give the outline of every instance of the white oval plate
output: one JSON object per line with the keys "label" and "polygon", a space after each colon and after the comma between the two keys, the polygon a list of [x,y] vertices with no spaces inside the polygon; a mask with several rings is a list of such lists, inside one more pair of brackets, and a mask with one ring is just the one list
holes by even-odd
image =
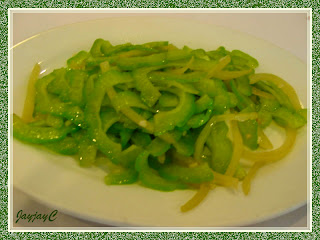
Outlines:
{"label": "white oval plate", "polygon": [[[159,192],[136,185],[124,186],[106,186],[103,181],[104,173],[99,169],[81,169],[72,158],[57,155],[11,140],[13,152],[13,182],[14,186],[46,204],[65,212],[84,219],[117,226],[140,226],[185,227],[214,227],[239,226],[257,222],[282,214],[306,203],[308,190],[307,126],[299,130],[298,138],[293,151],[282,161],[265,167],[260,170],[253,182],[250,194],[245,197],[240,189],[236,191],[220,187],[210,192],[206,199],[195,209],[186,213],[180,213],[180,207],[196,193],[190,190],[169,192]],[[91,45],[96,38],[105,38],[115,45],[126,42],[141,43],[152,41],[167,40],[180,47],[186,45],[192,48],[203,48],[210,51],[224,45],[228,50],[239,49],[256,57],[261,64],[256,72],[266,72],[278,75],[289,81],[297,91],[303,104],[307,107],[307,66],[289,53],[267,42],[242,33],[219,27],[187,20],[153,17],[131,17],[127,18],[112,18],[63,26],[38,35],[15,46],[12,51],[13,61],[13,73],[10,78],[13,93],[12,98],[13,102],[11,111],[21,115],[28,78],[33,65],[40,61],[42,68],[48,72],[65,65],[67,59],[79,50],[90,50]],[[279,135],[278,144],[284,139]]]}

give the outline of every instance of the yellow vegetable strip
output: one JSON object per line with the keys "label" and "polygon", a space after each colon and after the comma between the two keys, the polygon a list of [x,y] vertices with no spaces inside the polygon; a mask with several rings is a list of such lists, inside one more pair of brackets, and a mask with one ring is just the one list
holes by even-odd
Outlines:
{"label": "yellow vegetable strip", "polygon": [[187,62],[186,66],[183,67],[178,69],[172,70],[172,73],[178,74],[182,74],[187,70],[189,69],[192,64],[194,60],[194,56],[192,56],[188,63]]}
{"label": "yellow vegetable strip", "polygon": [[204,183],[200,185],[200,188],[194,196],[186,203],[182,206],[181,207],[181,211],[184,212],[190,211],[192,209],[199,205],[201,201],[205,198],[210,190],[210,186],[208,183]]}
{"label": "yellow vegetable strip", "polygon": [[175,151],[171,151],[170,154],[173,159],[174,162],[180,165],[186,166],[187,167],[191,167],[195,164],[197,164],[192,157],[187,157],[178,153]]}
{"label": "yellow vegetable strip", "polygon": [[229,114],[217,115],[216,115],[211,118],[202,130],[199,135],[195,143],[195,148],[194,157],[196,161],[200,162],[205,142],[210,134],[212,126],[217,122],[222,121],[228,120],[232,120],[243,121],[251,119],[255,119],[258,117],[256,112],[252,112],[248,113]]}
{"label": "yellow vegetable strip", "polygon": [[140,50],[134,49],[136,50],[132,50],[125,52],[121,53],[117,56],[120,58],[125,58],[139,56],[144,55],[144,52]]}
{"label": "yellow vegetable strip", "polygon": [[107,71],[110,69],[110,65],[108,61],[103,61],[105,62],[100,63],[100,68],[102,72],[106,72]]}
{"label": "yellow vegetable strip", "polygon": [[231,80],[231,79],[240,77],[248,74],[252,72],[252,69],[247,69],[249,70],[233,71],[219,71],[213,74],[213,77],[220,78],[218,79],[225,80]]}
{"label": "yellow vegetable strip", "polygon": [[230,187],[237,188],[239,181],[238,179],[231,176],[229,176],[213,171],[214,176],[214,180],[212,182],[213,184],[220,185],[226,187]]}
{"label": "yellow vegetable strip", "polygon": [[106,92],[111,102],[114,98],[115,98],[117,94],[113,87],[107,87],[106,90]]}
{"label": "yellow vegetable strip", "polygon": [[286,128],[286,138],[282,145],[278,148],[274,150],[270,151],[257,152],[253,152],[245,149],[243,150],[243,154],[242,156],[247,159],[250,160],[257,162],[263,161],[272,162],[279,160],[286,156],[289,153],[293,146],[295,142],[296,136],[296,129]]}
{"label": "yellow vegetable strip", "polygon": [[213,67],[207,74],[207,78],[209,78],[214,77],[216,73],[220,71],[226,66],[230,63],[231,59],[230,55],[226,55],[228,56],[223,57],[219,60],[218,64]]}
{"label": "yellow vegetable strip", "polygon": [[[132,121],[141,127],[147,130],[148,132],[153,133],[154,129],[154,128],[153,124],[152,124],[145,119],[139,114],[129,107],[122,107],[119,111]],[[108,96],[110,100],[114,99],[117,94],[113,87],[107,87],[106,90]]]}
{"label": "yellow vegetable strip", "polygon": [[177,142],[173,136],[172,134],[171,136],[171,134],[167,132],[163,134],[158,136],[160,138],[170,144],[174,144],[177,143]]}
{"label": "yellow vegetable strip", "polygon": [[252,94],[254,94],[254,95],[270,99],[275,99],[275,97],[271,94],[261,90],[252,86],[251,85],[252,89]]}
{"label": "yellow vegetable strip", "polygon": [[254,74],[250,76],[249,75],[250,83],[251,84],[253,84],[261,80],[264,80],[272,82],[278,86],[289,98],[295,109],[301,109],[301,105],[298,97],[296,92],[293,87],[284,80],[276,75],[264,73],[260,73],[258,74]]}
{"label": "yellow vegetable strip", "polygon": [[160,48],[163,50],[172,51],[173,50],[177,50],[178,48],[172,44],[167,45],[169,46],[164,46]]}
{"label": "yellow vegetable strip", "polygon": [[258,139],[259,147],[260,147],[267,150],[273,149],[273,146],[269,139],[265,134],[261,128],[259,126],[258,129]]}
{"label": "yellow vegetable strip", "polygon": [[122,107],[120,111],[127,117],[141,127],[145,129],[150,133],[153,133],[154,131],[154,126],[150,122],[145,119],[139,114],[129,107]]}
{"label": "yellow vegetable strip", "polygon": [[30,76],[27,89],[27,93],[25,101],[22,115],[21,119],[25,122],[29,122],[33,121],[34,104],[35,98],[35,84],[37,80],[40,73],[40,65],[38,64],[36,64],[33,69]]}
{"label": "yellow vegetable strip", "polygon": [[245,195],[248,195],[251,186],[251,182],[256,173],[264,164],[264,162],[256,162],[250,169],[247,175],[244,179],[242,185],[242,189]]}
{"label": "yellow vegetable strip", "polygon": [[232,121],[231,124],[232,133],[233,137],[233,152],[231,160],[227,169],[225,173],[225,175],[229,176],[233,176],[237,168],[238,164],[239,164],[243,149],[242,137],[239,131],[237,123],[238,122]]}

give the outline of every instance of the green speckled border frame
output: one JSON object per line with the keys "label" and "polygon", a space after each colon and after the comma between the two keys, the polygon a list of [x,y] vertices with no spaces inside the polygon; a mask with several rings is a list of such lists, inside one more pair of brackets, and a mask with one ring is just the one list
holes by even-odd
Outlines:
{"label": "green speckled border frame", "polygon": [[[0,179],[1,183],[0,188],[1,193],[0,206],[1,211],[0,216],[0,235],[5,239],[52,239],[125,239],[129,238],[140,239],[247,239],[318,239],[319,223],[319,190],[320,170],[319,163],[320,159],[318,154],[320,142],[317,140],[320,134],[319,127],[319,114],[320,108],[316,106],[319,99],[320,86],[319,81],[319,43],[320,35],[319,0],[297,0],[293,1],[279,0],[236,0],[232,1],[222,0],[211,1],[207,0],[202,0],[198,1],[194,0],[187,1],[183,0],[157,0],[153,1],[149,0],[128,1],[115,0],[111,1],[89,0],[71,0],[67,1],[53,0],[46,0],[42,1],[36,0],[18,0],[14,1],[8,0],[1,0],[0,26],[1,30],[1,37],[0,48],[1,54],[0,75],[1,89],[0,96],[1,102],[0,109],[1,113],[0,122],[2,133],[0,137],[1,141]],[[312,89],[312,104],[313,108],[312,131],[312,152],[313,156],[312,177],[313,181],[312,188],[313,193],[312,206],[313,211],[312,214],[312,232],[228,232],[215,232],[211,233],[203,232],[166,232],[168,233],[156,232],[152,233],[148,232],[132,233],[134,232],[112,233],[93,232],[89,233],[81,232],[57,232],[53,233],[47,232],[34,232],[30,233],[26,232],[8,232],[8,9],[10,8],[312,8],[312,76],[313,80]]]}

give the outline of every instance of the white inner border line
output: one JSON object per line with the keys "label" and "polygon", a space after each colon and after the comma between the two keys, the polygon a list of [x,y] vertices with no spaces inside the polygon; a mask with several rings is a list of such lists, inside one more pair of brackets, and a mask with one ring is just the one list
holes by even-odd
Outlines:
{"label": "white inner border line", "polygon": [[[9,8],[8,11],[8,92],[8,111],[8,144],[9,142],[8,151],[8,231],[11,232],[91,232],[107,232],[148,232],[151,230],[155,232],[163,232],[164,229],[167,232],[175,232],[173,231],[188,232],[192,231],[201,232],[258,232],[270,232],[271,229],[274,232],[312,232],[312,155],[312,149],[309,148],[312,143],[312,46],[312,8],[292,8],[288,9],[284,8],[270,8],[258,9],[254,8],[246,9],[241,8],[223,9],[204,9],[200,8],[190,9],[186,8],[178,9],[168,9],[164,8],[150,9],[147,8],[143,9],[139,8],[123,9],[101,8],[92,9],[92,8],[75,9],[67,8],[62,9],[56,8],[42,9],[44,8]],[[184,228],[127,228],[129,227],[87,228],[67,227],[51,228],[47,230],[46,228],[14,228],[11,226],[12,222],[11,215],[13,215],[13,210],[12,206],[13,202],[12,194],[13,190],[12,180],[13,172],[11,158],[12,158],[11,135],[11,120],[12,88],[11,84],[12,74],[12,32],[13,13],[97,13],[102,13],[175,13],[307,13],[310,18],[307,37],[309,38],[308,53],[307,62],[308,60],[309,96],[308,108],[310,109],[309,114],[309,134],[308,143],[309,147],[308,151],[309,171],[309,189],[308,187],[310,197],[308,211],[308,221],[307,225],[309,229],[306,230],[304,227],[293,230],[285,228],[281,228],[277,229],[273,228],[261,228],[259,227],[223,228],[204,228]]]}

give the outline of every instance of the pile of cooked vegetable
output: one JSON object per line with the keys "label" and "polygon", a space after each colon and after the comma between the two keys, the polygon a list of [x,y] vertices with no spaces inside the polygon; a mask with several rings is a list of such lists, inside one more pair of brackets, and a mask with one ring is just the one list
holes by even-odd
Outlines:
{"label": "pile of cooked vegetable", "polygon": [[[210,51],[199,49],[192,49],[186,46],[179,48],[167,42],[152,42],[136,45],[129,43],[114,45],[102,39],[97,39],[89,51],[81,51],[67,60],[67,67],[60,68],[38,79],[41,66],[36,65],[30,77],[27,96],[22,117],[13,114],[13,136],[24,142],[37,144],[60,154],[75,156],[81,167],[97,166],[107,170],[105,184],[116,185],[138,183],[149,188],[164,191],[172,191],[178,189],[198,189],[197,194],[180,209],[186,212],[198,204],[207,194],[209,190],[217,186],[237,187],[240,180],[245,194],[250,191],[250,182],[258,169],[264,165],[281,159],[288,153],[294,144],[297,129],[307,123],[307,109],[302,109],[298,98],[293,88],[281,78],[271,74],[255,73],[258,63],[256,59],[239,50],[228,51],[223,47]],[[286,130],[286,139],[279,148],[275,149],[263,130],[273,121]],[[246,158],[252,163],[248,166],[242,163],[241,158]]]}

